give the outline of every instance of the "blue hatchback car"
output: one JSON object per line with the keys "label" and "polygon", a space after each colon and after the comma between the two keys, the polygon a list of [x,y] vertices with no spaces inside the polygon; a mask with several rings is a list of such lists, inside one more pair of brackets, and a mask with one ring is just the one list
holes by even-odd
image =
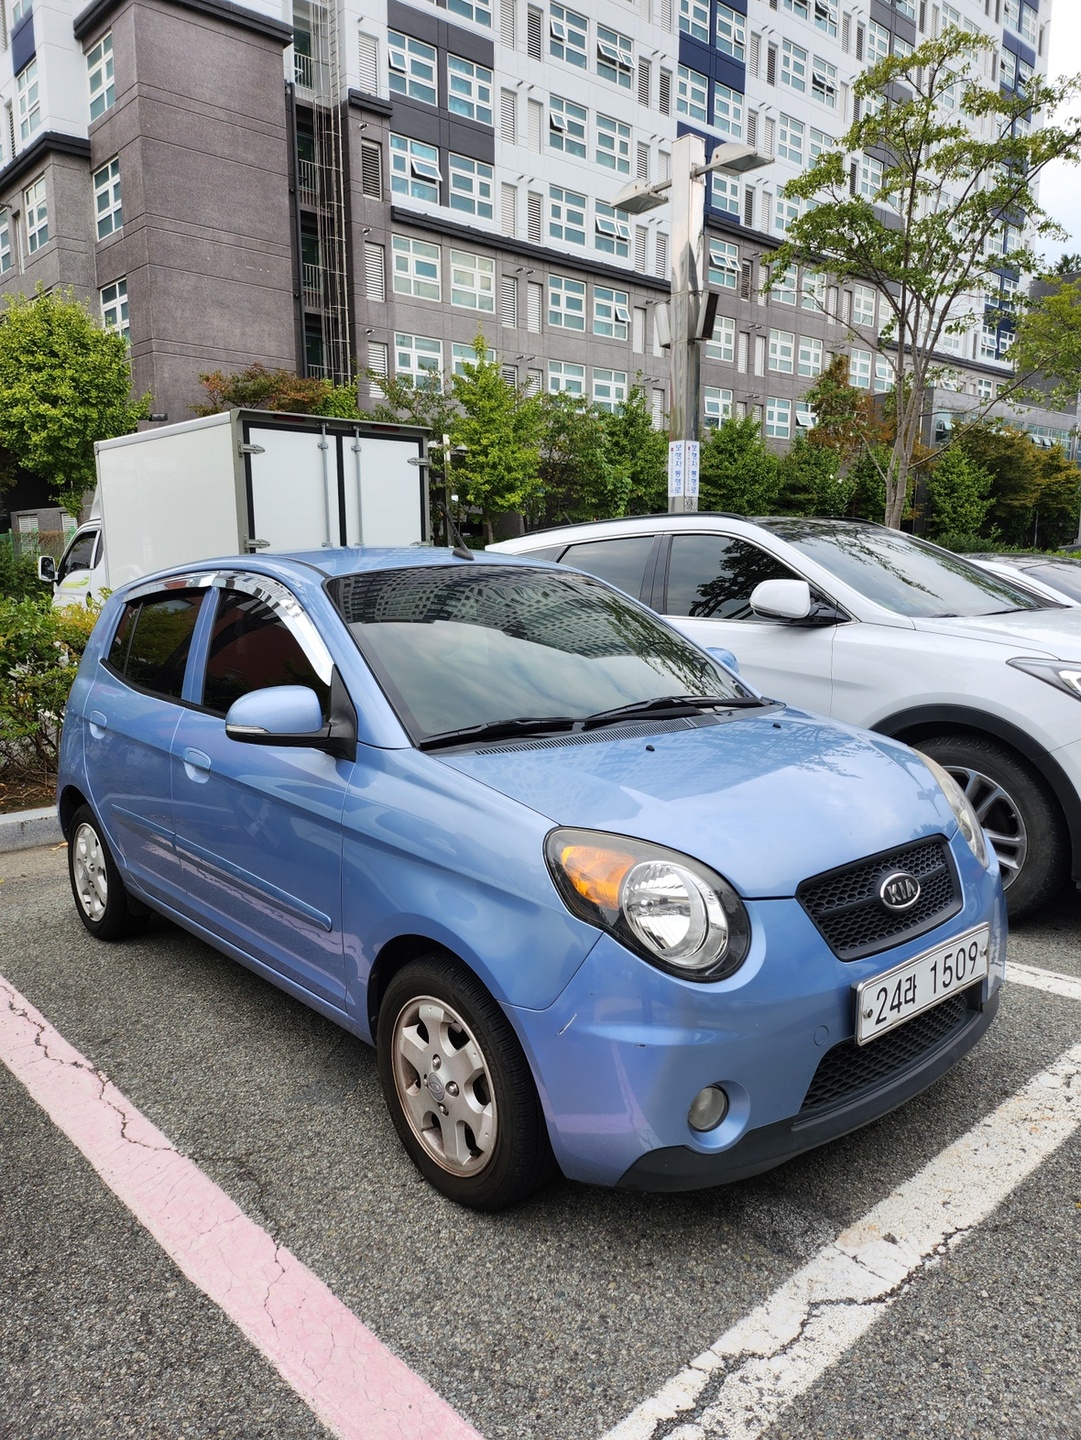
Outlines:
{"label": "blue hatchback car", "polygon": [[700,1187],[752,1175],[880,1116],[944,1075],[976,1042],[996,1012],[1007,932],[997,867],[970,804],[940,767],[903,745],[765,699],[634,600],[591,577],[544,563],[416,549],[237,557],[152,577],[113,593],[99,618],[70,697],[62,742],[59,799],[77,911],[91,934],[113,941],[156,910],[376,1046],[382,1089],[403,1145],[424,1175],[451,1200],[489,1210],[521,1200],[557,1169],[577,1180],[651,1191]]}

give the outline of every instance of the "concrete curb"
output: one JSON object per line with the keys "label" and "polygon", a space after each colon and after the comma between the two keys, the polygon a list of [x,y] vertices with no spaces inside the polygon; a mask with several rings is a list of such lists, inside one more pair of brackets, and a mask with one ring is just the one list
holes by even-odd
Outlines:
{"label": "concrete curb", "polygon": [[0,814],[0,853],[62,842],[63,838],[55,806],[37,809]]}

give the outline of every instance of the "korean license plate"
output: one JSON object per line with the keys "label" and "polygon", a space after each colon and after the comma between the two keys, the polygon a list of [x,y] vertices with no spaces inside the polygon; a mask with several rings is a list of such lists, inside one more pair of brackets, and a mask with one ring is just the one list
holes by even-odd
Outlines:
{"label": "korean license plate", "polygon": [[861,982],[854,987],[856,1006],[856,1042],[863,1045],[939,1003],[950,995],[987,976],[990,929],[984,925],[874,978]]}

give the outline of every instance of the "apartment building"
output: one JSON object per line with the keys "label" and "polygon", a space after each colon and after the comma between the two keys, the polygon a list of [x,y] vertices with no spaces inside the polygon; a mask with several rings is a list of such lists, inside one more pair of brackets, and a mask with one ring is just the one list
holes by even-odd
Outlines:
{"label": "apartment building", "polygon": [[[616,405],[636,381],[644,386],[659,424],[667,407],[667,361],[653,316],[668,292],[671,256],[666,208],[630,217],[611,204],[628,180],[665,178],[675,137],[693,130],[707,148],[740,139],[773,160],[745,177],[713,175],[706,206],[709,283],[721,292],[715,331],[703,350],[703,423],[751,412],[782,445],[809,419],[801,396],[835,352],[849,354],[853,382],[872,392],[888,387],[887,366],[874,355],[881,299],[868,285],[828,293],[813,276],[792,271],[765,297],[762,269],[795,213],[780,188],[852,122],[854,79],[881,55],[903,52],[951,20],[993,35],[986,75],[1010,87],[1047,64],[1048,0],[574,0],[340,0],[96,0],[87,8],[52,0],[0,0],[0,142],[0,292],[70,283],[130,340],[135,382],[174,421],[190,414],[201,370],[238,370],[253,361],[346,379],[365,369],[416,377],[469,359],[478,333],[511,381]],[[1007,370],[1008,319],[992,296],[967,334],[951,338],[961,388],[987,396]],[[881,157],[853,156],[855,186],[871,190]]]}

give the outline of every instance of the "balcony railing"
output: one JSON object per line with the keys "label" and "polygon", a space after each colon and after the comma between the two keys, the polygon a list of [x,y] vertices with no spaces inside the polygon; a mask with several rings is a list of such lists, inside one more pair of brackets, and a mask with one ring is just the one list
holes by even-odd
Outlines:
{"label": "balcony railing", "polygon": [[298,162],[297,181],[300,203],[315,207],[320,204],[320,169],[316,162],[300,158]]}
{"label": "balcony railing", "polygon": [[321,268],[317,265],[306,263],[302,265],[302,284],[305,309],[314,310],[323,309],[323,274]]}

